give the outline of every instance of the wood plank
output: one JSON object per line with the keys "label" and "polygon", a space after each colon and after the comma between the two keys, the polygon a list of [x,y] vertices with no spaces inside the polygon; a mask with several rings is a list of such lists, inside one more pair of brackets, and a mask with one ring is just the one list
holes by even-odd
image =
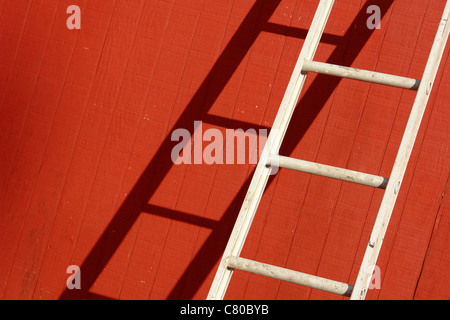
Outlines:
{"label": "wood plank", "polygon": [[427,253],[414,296],[414,299],[421,300],[450,300],[450,279],[448,273],[450,262],[450,254],[448,244],[449,239],[450,217],[450,185],[447,179],[447,185],[444,191],[443,195],[429,247]]}
{"label": "wood plank", "polygon": [[[40,222],[41,233],[37,233],[42,241],[36,249],[43,251],[38,251],[38,259],[42,259],[40,264],[39,275],[34,292],[33,299],[57,299],[64,288],[67,277],[66,271],[68,266],[74,264],[71,260],[72,251],[77,241],[77,227],[82,219],[78,200],[80,199],[76,191],[85,192],[85,185],[75,180],[70,180],[67,174],[73,158],[78,136],[96,74],[98,65],[102,52],[109,24],[114,8],[111,2],[105,2],[92,8],[85,2],[79,4],[82,12],[82,30],[70,43],[73,48],[73,53],[69,57],[69,64],[63,79],[63,86],[46,145],[42,146],[45,150],[43,160],[39,174],[40,188],[36,188],[34,195],[31,214],[41,206],[46,214],[47,221],[34,218]],[[65,27],[57,30],[55,38],[60,42],[69,36],[75,36],[65,26],[67,2],[61,4],[63,11],[59,11],[58,19]],[[62,198],[63,193],[68,188],[75,191],[69,197]],[[23,250],[33,249],[33,245],[28,245]],[[49,69],[53,64],[48,61]],[[49,56],[48,60],[56,58]],[[83,169],[77,173],[82,174]]]}
{"label": "wood plank", "polygon": [[[16,280],[12,273],[14,260],[20,247],[19,240],[24,225],[27,221],[26,211],[28,207],[39,169],[39,163],[35,157],[45,139],[45,134],[39,130],[51,124],[48,118],[36,116],[36,112],[44,115],[46,106],[42,107],[42,93],[47,79],[38,82],[38,74],[42,71],[43,63],[49,43],[49,38],[54,26],[56,7],[55,3],[40,6],[33,2],[25,11],[24,2],[17,2],[17,8],[25,12],[11,12],[9,5],[4,8],[5,20],[14,25],[10,19],[17,19],[17,26],[21,25],[21,16],[25,13],[27,17],[20,34],[15,34],[20,43],[15,54],[15,59],[4,92],[0,99],[3,116],[0,121],[2,158],[1,163],[0,210],[1,214],[0,225],[3,230],[0,241],[9,244],[2,249],[2,262],[0,266],[0,296],[10,297],[10,290],[25,290],[22,286],[15,286]],[[50,96],[44,93],[44,97],[49,99],[48,103],[54,102],[57,91]],[[22,283],[33,275],[29,272]],[[10,43],[4,46],[12,45],[8,49],[14,48],[14,44]],[[6,34],[14,35],[9,29]],[[30,234],[29,238],[34,239],[34,234]],[[13,286],[7,286],[10,280]],[[9,73],[4,68],[5,76]],[[35,13],[28,16],[29,11]],[[43,127],[39,128],[42,123]]]}

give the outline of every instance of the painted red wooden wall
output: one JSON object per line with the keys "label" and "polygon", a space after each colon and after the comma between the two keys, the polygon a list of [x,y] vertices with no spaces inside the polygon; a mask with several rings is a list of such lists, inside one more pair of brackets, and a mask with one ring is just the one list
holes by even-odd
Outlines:
{"label": "painted red wooden wall", "polygon": [[[248,186],[255,164],[173,165],[170,152],[177,142],[171,141],[171,132],[182,127],[194,133],[194,121],[203,121],[203,129],[265,129],[271,126],[314,13],[318,0],[0,0],[0,299],[204,299]],[[270,181],[241,256],[353,284],[383,192],[379,190],[281,169]],[[450,68],[447,48],[378,263],[382,288],[369,291],[368,299],[450,299],[450,251],[448,246],[450,226],[449,170],[450,166]],[[312,74],[308,79],[280,154],[385,176],[389,175],[415,92]],[[315,60],[420,78],[446,1],[442,0],[337,0]],[[238,271],[234,272],[227,299],[342,299],[333,295]],[[81,290],[66,290],[67,266],[78,265],[81,269]],[[379,5],[382,16],[381,29],[369,30],[366,25],[368,5]],[[81,30],[69,30],[66,25],[68,5],[81,7]]]}

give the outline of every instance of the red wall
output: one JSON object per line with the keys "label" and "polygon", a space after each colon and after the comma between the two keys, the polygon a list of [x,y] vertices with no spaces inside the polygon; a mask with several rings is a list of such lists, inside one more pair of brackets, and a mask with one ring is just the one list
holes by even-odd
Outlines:
{"label": "red wall", "polygon": [[[318,2],[311,0],[106,0],[102,1],[72,0],[0,0],[0,299],[204,299],[251,178],[254,165],[173,164],[171,133],[183,127],[193,133],[194,121],[203,121],[203,129],[265,129],[271,126]],[[281,169],[270,181],[241,256],[353,284],[383,192],[379,190]],[[378,263],[382,289],[370,290],[367,299],[450,299],[450,252],[448,248],[450,221],[449,179],[450,155],[449,65],[447,48]],[[280,154],[380,175],[389,176],[415,92],[313,74],[308,79]],[[445,2],[419,0],[337,0],[315,60],[418,78],[421,77]],[[226,297],[232,299],[341,299],[333,295],[236,270]],[[67,266],[78,265],[81,269],[81,290],[66,290]],[[381,7],[381,29],[368,30],[366,8],[373,4]],[[69,30],[66,25],[68,5],[81,7],[81,30]]]}

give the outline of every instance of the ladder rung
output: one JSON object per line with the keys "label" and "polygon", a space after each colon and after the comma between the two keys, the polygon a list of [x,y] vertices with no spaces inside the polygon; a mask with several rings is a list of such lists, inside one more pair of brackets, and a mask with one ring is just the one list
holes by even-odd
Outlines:
{"label": "ladder rung", "polygon": [[271,156],[269,160],[271,165],[289,169],[313,174],[336,179],[382,189],[386,188],[389,179],[384,177],[365,173],[341,168],[331,166],[308,161],[282,156]]}
{"label": "ladder rung", "polygon": [[417,90],[420,84],[420,80],[405,77],[359,69],[313,61],[305,61],[302,72],[313,72],[346,78],[364,81],[407,89]]}
{"label": "ladder rung", "polygon": [[259,262],[238,257],[230,256],[227,260],[227,264],[228,268],[241,270],[293,283],[336,294],[348,297],[352,294],[353,286],[348,284],[300,272],[267,264]]}

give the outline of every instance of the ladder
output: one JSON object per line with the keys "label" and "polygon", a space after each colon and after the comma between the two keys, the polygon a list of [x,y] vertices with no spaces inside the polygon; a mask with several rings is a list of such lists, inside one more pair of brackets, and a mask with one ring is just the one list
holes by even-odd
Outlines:
{"label": "ladder", "polygon": [[[364,300],[368,290],[375,267],[407,166],[445,48],[450,28],[450,0],[447,0],[443,15],[421,80],[334,65],[313,61],[314,56],[335,0],[321,0],[318,6],[297,62],[264,149],[262,153],[227,245],[219,265],[208,295],[207,300],[223,300],[234,270],[237,269],[282,280],[348,297],[353,300]],[[383,189],[384,195],[366,249],[355,284],[352,285],[284,268],[242,258],[240,254],[270,176],[278,167],[285,168]],[[416,96],[394,164],[389,178],[277,155],[279,151],[308,72],[313,72],[418,91]]]}

